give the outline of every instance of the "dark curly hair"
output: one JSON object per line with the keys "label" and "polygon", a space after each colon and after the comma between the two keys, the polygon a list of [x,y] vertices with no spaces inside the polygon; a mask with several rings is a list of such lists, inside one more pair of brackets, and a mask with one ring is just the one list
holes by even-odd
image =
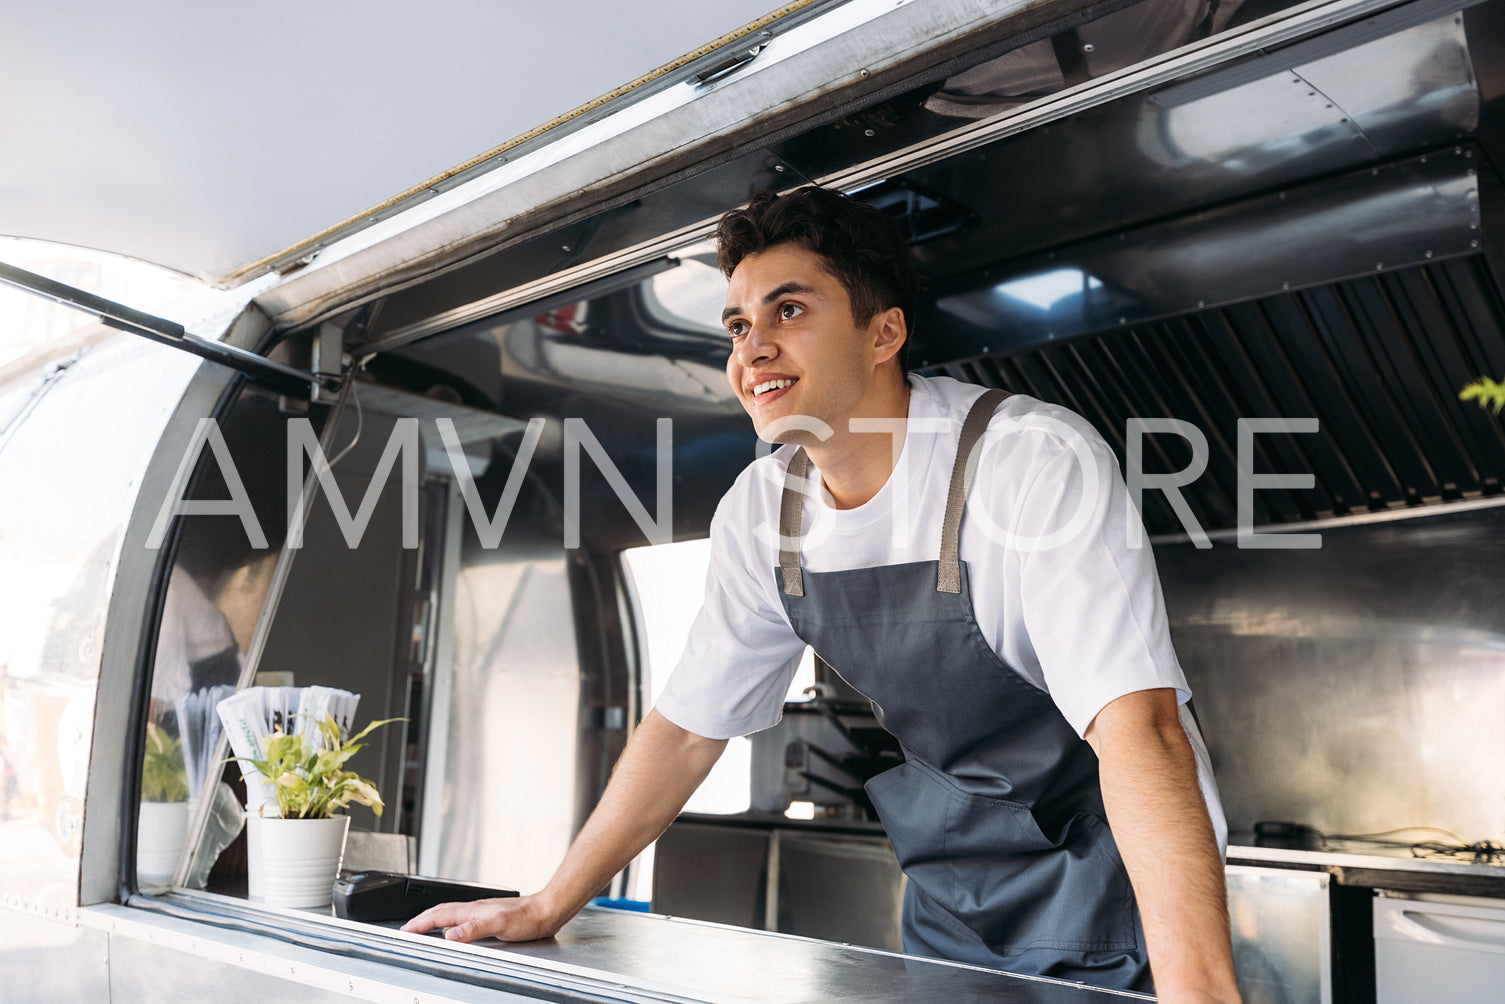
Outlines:
{"label": "dark curly hair", "polygon": [[[905,241],[896,223],[881,210],[842,193],[810,185],[783,196],[766,189],[758,191],[745,209],[732,210],[721,217],[716,230],[719,268],[728,279],[742,259],[783,243],[795,243],[821,256],[827,269],[848,292],[855,324],[863,327],[880,311],[897,306],[903,311],[907,332],[912,334],[916,279]],[[898,355],[901,372],[908,372],[908,337]]]}

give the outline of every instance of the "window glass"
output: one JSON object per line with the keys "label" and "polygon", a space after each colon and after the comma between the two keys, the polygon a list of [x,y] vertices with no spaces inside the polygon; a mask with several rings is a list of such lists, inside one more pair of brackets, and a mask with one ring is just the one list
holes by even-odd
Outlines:
{"label": "window glass", "polygon": [[[642,691],[649,706],[657,700],[683,651],[692,624],[701,604],[710,558],[709,539],[630,549],[622,557],[636,598],[640,637],[640,663],[643,669]],[[685,805],[685,812],[728,814],[748,811],[751,801],[751,744],[747,738],[733,738],[711,774]],[[629,897],[648,901],[651,895],[652,847],[648,848],[630,871]],[[803,690],[814,683],[813,651],[808,646],[785,700],[807,700]]]}
{"label": "window glass", "polygon": [[683,258],[678,266],[656,274],[643,284],[644,301],[653,317],[677,327],[689,327],[719,334],[722,330],[721,315],[726,303],[727,281],[716,267],[694,258]]}

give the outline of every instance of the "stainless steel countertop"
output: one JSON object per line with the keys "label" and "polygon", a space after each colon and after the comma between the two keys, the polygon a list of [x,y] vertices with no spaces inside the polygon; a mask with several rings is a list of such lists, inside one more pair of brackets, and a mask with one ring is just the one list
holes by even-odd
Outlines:
{"label": "stainless steel countertop", "polygon": [[795,1004],[799,1002],[934,1002],[990,1001],[1002,1004],[1072,1004],[1153,998],[819,941],[702,922],[600,908],[587,908],[551,940],[527,944],[475,943],[513,962],[527,962],[581,976],[617,981],[633,988],[695,1001],[755,1001],[761,1004]]}
{"label": "stainless steel countertop", "polygon": [[1231,864],[1296,868],[1329,871],[1341,884],[1423,891],[1428,889],[1497,895],[1505,894],[1505,861],[1497,856],[1493,862],[1473,861],[1459,857],[1415,857],[1408,848],[1349,843],[1318,850],[1256,846],[1240,842],[1236,836],[1227,848],[1227,862]]}
{"label": "stainless steel countertop", "polygon": [[[471,986],[486,985],[491,978],[526,995],[545,987],[584,999],[719,1004],[921,1004],[987,1001],[1002,1004],[1090,1004],[1155,999],[1147,995],[1108,990],[794,936],[687,919],[588,906],[553,938],[529,943],[503,943],[492,938],[468,944],[446,942],[440,932],[418,935],[399,932],[400,922],[363,923],[335,918],[330,908],[299,910],[263,906],[216,894],[180,889],[164,897],[138,896],[131,903],[151,907],[161,903],[179,920],[229,923],[230,939],[254,926],[298,945],[344,944],[354,951],[336,953]],[[150,910],[126,911],[159,922]]]}

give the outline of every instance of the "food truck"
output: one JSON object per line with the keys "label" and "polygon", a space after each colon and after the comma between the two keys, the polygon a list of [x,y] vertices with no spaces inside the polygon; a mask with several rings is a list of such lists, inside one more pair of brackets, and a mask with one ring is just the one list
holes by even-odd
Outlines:
{"label": "food truck", "polygon": [[[1131,995],[902,955],[902,874],[860,783],[894,753],[869,704],[812,654],[776,727],[733,744],[703,797],[556,938],[532,944],[457,944],[318,909],[275,906],[253,888],[243,784],[213,730],[209,699],[258,685],[337,688],[361,695],[356,725],[389,718],[351,764],[384,795],[384,813],[352,806],[343,867],[529,891],[542,886],[603,789],[616,757],[678,656],[671,640],[698,603],[715,503],[760,447],[728,383],[714,221],[758,191],[818,184],[865,198],[899,221],[924,284],[910,351],[912,368],[1063,404],[1091,422],[1119,455],[1139,506],[1230,826],[1227,875],[1236,967],[1245,1001],[1494,1001],[1505,982],[1505,497],[1502,417],[1458,396],[1471,380],[1505,375],[1505,0],[822,0],[784,5],[532,131],[282,250],[216,270],[217,298],[157,315],[6,265],[0,278],[101,319],[0,369],[0,1000],[1095,1001]],[[164,731],[196,764],[164,846],[151,745]]]}

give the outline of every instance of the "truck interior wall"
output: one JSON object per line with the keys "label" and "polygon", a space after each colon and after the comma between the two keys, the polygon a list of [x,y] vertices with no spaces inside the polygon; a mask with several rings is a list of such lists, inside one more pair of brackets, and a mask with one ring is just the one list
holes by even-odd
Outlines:
{"label": "truck interior wall", "polygon": [[[1505,506],[1449,511],[1443,507],[1397,519],[1321,528],[1320,550],[1239,549],[1228,539],[1202,551],[1187,543],[1162,543],[1155,549],[1177,651],[1191,686],[1232,831],[1249,833],[1260,820],[1299,821],[1328,834],[1370,834],[1408,827],[1438,827],[1471,841],[1505,831],[1505,778],[1486,766],[1505,758],[1505,734],[1499,727],[1499,709],[1505,706],[1505,637],[1498,612],[1505,606],[1505,584],[1497,573],[1505,554]],[[1409,836],[1420,841],[1443,836],[1423,829]]]}
{"label": "truck interior wall", "polygon": [[[1090,418],[1123,458],[1133,417],[1161,414],[1204,431],[1210,449],[1206,473],[1180,490],[1212,546],[1199,549],[1161,491],[1146,491],[1143,510],[1155,547],[1177,649],[1192,685],[1232,829],[1247,831],[1259,820],[1296,819],[1330,833],[1369,833],[1409,826],[1437,826],[1473,838],[1505,827],[1505,789],[1472,766],[1505,752],[1491,719],[1505,694],[1505,640],[1498,625],[1501,479],[1505,477],[1505,432],[1494,415],[1456,397],[1460,387],[1479,373],[1505,373],[1505,308],[1486,258],[1475,256],[1256,300],[943,368],[960,378],[1021,391],[1074,408]],[[1236,422],[1250,416],[1316,417],[1316,433],[1272,436],[1254,458],[1257,472],[1312,473],[1312,490],[1256,492],[1255,526],[1322,533],[1319,550],[1244,549],[1232,532],[1237,508]],[[1149,436],[1145,471],[1171,473],[1191,463],[1189,445],[1180,435]]]}
{"label": "truck interior wall", "polygon": [[[443,773],[427,779],[419,867],[422,872],[531,890],[542,887],[578,827],[576,796],[582,740],[582,706],[586,698],[569,556],[562,547],[558,498],[539,477],[526,477],[499,546],[485,547],[464,505],[457,509],[458,560],[447,601],[440,608],[441,631],[449,632],[447,665],[435,665],[447,682],[437,681],[430,716]],[[499,443],[490,469],[476,482],[489,513],[494,512],[513,454]]]}

